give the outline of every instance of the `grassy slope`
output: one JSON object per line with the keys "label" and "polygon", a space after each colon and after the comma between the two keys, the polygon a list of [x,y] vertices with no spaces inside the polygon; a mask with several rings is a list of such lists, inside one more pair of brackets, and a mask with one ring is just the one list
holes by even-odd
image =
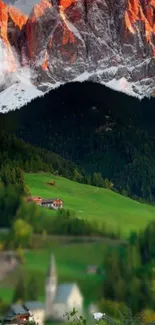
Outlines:
{"label": "grassy slope", "polygon": [[[125,236],[132,230],[138,230],[143,228],[151,220],[155,218],[155,207],[145,204],[141,204],[133,200],[129,199],[111,191],[87,185],[77,183],[61,177],[54,176],[50,174],[44,173],[40,174],[25,174],[25,180],[30,188],[32,195],[39,195],[44,198],[59,197],[63,199],[65,204],[64,207],[75,210],[78,216],[87,218],[90,220],[97,221],[101,223],[104,222],[110,227],[114,229],[120,229]],[[55,180],[56,184],[55,186],[50,186],[46,184],[51,180]],[[47,214],[51,215],[55,213],[54,211],[48,210]]]}
{"label": "grassy slope", "polygon": [[[47,273],[47,269],[49,264],[49,259],[51,251],[55,254],[58,277],[60,283],[69,282],[77,282],[87,302],[92,301],[100,297],[102,288],[102,277],[98,275],[91,275],[87,274],[86,270],[88,265],[100,265],[103,261],[105,248],[104,244],[99,243],[97,244],[81,244],[59,245],[54,245],[51,249],[34,251],[29,251],[25,252],[25,257],[26,261],[22,268],[26,276],[28,277],[32,274],[35,274],[35,276],[38,280],[40,291],[40,299],[44,301],[44,289],[45,277]],[[0,296],[7,302],[11,301],[14,286],[18,278],[18,274],[22,271],[18,269],[12,273],[3,280],[0,285]]]}
{"label": "grassy slope", "polygon": [[[91,220],[98,220],[100,223],[104,221],[112,227],[121,227],[122,231],[126,234],[132,229],[138,230],[146,225],[148,221],[155,217],[155,207],[139,203],[107,190],[81,184],[59,177],[43,173],[41,174],[26,174],[25,177],[26,182],[30,188],[33,195],[40,195],[45,198],[54,197],[61,197],[65,203],[65,208],[75,209],[77,215],[89,218]],[[26,263],[21,267],[28,278],[32,273],[39,279],[40,293],[40,299],[44,300],[44,283],[51,250],[55,253],[59,279],[60,282],[66,282],[75,281],[79,284],[82,291],[87,302],[98,298],[101,293],[103,280],[100,276],[87,274],[86,269],[88,264],[99,264],[103,262],[105,245],[103,243],[93,244],[86,244],[73,244],[69,245],[51,244],[50,249],[35,251],[30,251],[25,253]],[[17,269],[2,282],[0,284],[0,297],[9,302],[11,299],[14,287],[21,269]],[[51,180],[55,180],[57,186],[53,187],[46,184]],[[47,215],[52,216],[56,212],[52,210],[47,210]]]}

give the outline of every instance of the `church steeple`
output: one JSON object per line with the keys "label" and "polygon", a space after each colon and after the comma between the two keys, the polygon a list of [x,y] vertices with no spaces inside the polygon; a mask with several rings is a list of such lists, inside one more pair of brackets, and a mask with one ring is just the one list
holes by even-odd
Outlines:
{"label": "church steeple", "polygon": [[53,252],[50,257],[50,261],[48,270],[47,277],[48,279],[54,277],[52,276],[56,276],[56,270],[55,255],[54,257]]}
{"label": "church steeple", "polygon": [[46,316],[47,318],[51,316],[52,309],[52,305],[55,298],[57,287],[57,280],[56,267],[55,258],[53,254],[51,254],[49,266],[47,275],[46,284]]}

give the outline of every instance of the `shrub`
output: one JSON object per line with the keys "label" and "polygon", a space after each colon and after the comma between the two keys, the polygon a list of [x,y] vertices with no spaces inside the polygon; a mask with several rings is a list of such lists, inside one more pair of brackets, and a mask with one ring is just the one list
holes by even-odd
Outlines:
{"label": "shrub", "polygon": [[[102,313],[98,312],[93,314],[93,317],[95,321],[95,325],[103,324],[106,325],[151,325],[155,324],[155,321],[149,322],[151,323],[146,323],[145,315],[141,313],[134,316],[131,310],[130,310],[127,306],[123,312],[122,313],[119,309],[118,312],[118,320],[115,320],[104,313]],[[87,323],[86,319],[82,316],[78,316],[78,312],[74,309],[73,310],[71,313],[68,313],[66,314],[69,325],[87,325]]]}

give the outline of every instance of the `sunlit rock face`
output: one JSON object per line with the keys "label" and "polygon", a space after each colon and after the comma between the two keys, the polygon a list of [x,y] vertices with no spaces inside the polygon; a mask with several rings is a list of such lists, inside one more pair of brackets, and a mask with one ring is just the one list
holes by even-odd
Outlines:
{"label": "sunlit rock face", "polygon": [[[31,90],[30,100],[36,96],[40,95],[61,84],[73,81],[93,80],[104,84],[112,88],[140,98],[147,96],[151,96],[155,94],[155,0],[42,0],[35,5],[28,16],[24,14],[15,7],[5,3],[0,0],[0,56],[5,64],[0,65],[0,75],[3,75],[3,92],[11,85],[13,90],[14,83],[22,83],[23,92],[20,103],[12,95],[16,103],[7,109],[14,109],[23,105],[27,99],[24,99],[25,85],[35,87],[35,96]],[[24,0],[19,0],[14,2],[20,8]],[[3,106],[8,107],[3,93]],[[23,69],[29,72],[23,74]],[[22,90],[19,86],[16,92]]]}
{"label": "sunlit rock face", "polygon": [[[0,42],[1,46],[0,51],[1,49],[1,64],[3,68],[3,71],[7,73],[15,72],[17,69],[15,54],[15,50],[17,50],[17,43],[18,31],[21,31],[23,26],[26,23],[27,17],[15,8],[7,6],[0,0]],[[11,36],[12,32],[13,34],[13,39],[9,38],[9,34]],[[15,47],[13,50],[12,46]]]}

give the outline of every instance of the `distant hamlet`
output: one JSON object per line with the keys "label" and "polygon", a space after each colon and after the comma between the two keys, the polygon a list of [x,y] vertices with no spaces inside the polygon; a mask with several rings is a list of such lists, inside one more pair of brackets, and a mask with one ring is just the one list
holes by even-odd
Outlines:
{"label": "distant hamlet", "polygon": [[62,200],[59,198],[44,199],[39,196],[31,196],[26,198],[26,202],[31,203],[33,202],[40,206],[42,206],[53,209],[57,210],[63,208],[64,204],[63,200]]}

